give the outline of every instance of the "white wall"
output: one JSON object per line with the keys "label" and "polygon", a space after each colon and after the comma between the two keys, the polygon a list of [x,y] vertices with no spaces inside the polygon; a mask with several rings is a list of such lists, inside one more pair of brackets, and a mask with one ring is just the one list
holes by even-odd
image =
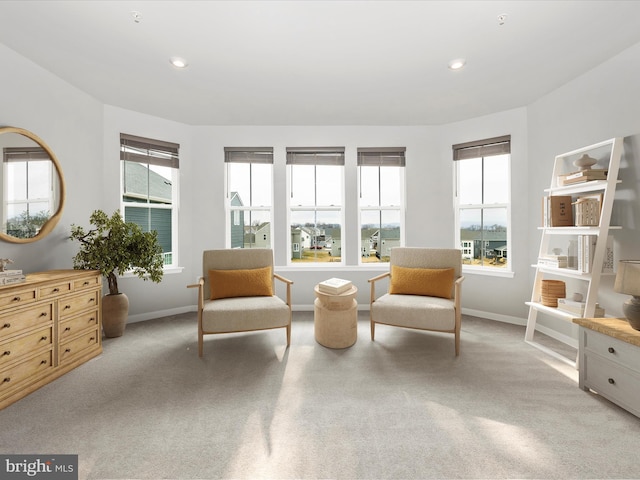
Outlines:
{"label": "white wall", "polygon": [[[638,200],[640,192],[640,96],[637,89],[640,84],[640,44],[637,44],[573,81],[554,91],[527,107],[528,127],[530,193],[529,212],[529,230],[535,238],[529,249],[529,262],[533,263],[537,255],[537,244],[541,236],[536,230],[539,223],[539,207],[544,188],[548,188],[555,156],[587,145],[618,136],[625,137],[625,152],[621,165],[619,177],[622,181],[617,190],[613,213],[612,223],[622,225],[624,229],[614,232],[616,254],[620,258],[640,259],[640,205]],[[628,297],[612,292],[614,276],[602,278],[598,299],[608,315],[622,316],[621,304]],[[577,339],[576,327],[568,322],[539,315],[538,320],[540,325]],[[532,285],[534,272],[530,271],[530,276]]]}
{"label": "white wall", "polygon": [[16,244],[0,242],[0,257],[13,259],[15,264],[11,266],[29,272],[59,268],[73,268],[71,259],[77,250],[68,238],[71,224],[85,222],[93,208],[99,207],[104,185],[101,173],[102,139],[102,104],[11,50],[0,43],[0,59],[2,84],[0,90],[0,125],[24,128],[36,134],[51,148],[60,162],[67,188],[66,206],[60,221],[51,234],[42,240],[28,244]]}
{"label": "white wall", "polygon": [[[527,212],[529,203],[528,180],[527,121],[525,107],[459,122],[441,127],[438,136],[439,157],[453,173],[451,145],[482,139],[511,134],[511,239],[508,253],[514,278],[465,273],[465,280],[463,284],[463,311],[474,314],[515,323],[524,323],[527,311],[524,301],[529,300],[529,250],[537,247],[532,241],[527,217],[520,212]],[[453,234],[453,223],[449,222],[448,227]]]}
{"label": "white wall", "polygon": [[[0,256],[15,259],[15,267],[30,271],[71,267],[71,259],[77,248],[67,239],[71,223],[85,225],[92,210],[99,208],[109,212],[119,207],[118,133],[123,132],[181,143],[180,194],[180,262],[184,271],[166,276],[160,285],[133,278],[121,279],[121,288],[130,296],[132,321],[188,310],[195,304],[195,290],[185,289],[200,273],[200,256],[203,249],[224,246],[223,146],[275,146],[277,196],[282,205],[285,192],[285,150],[286,146],[345,145],[347,158],[346,185],[356,186],[355,152],[358,146],[407,146],[407,210],[406,243],[411,246],[452,246],[454,239],[453,220],[451,144],[506,134],[512,134],[512,243],[510,253],[515,273],[513,278],[468,275],[464,285],[464,310],[486,314],[491,318],[524,321],[527,311],[524,302],[529,299],[539,241],[540,197],[549,183],[554,155],[613,136],[630,136],[640,133],[640,98],[636,91],[640,81],[640,43],[581,77],[528,106],[443,126],[405,127],[332,126],[280,127],[193,127],[102,104],[0,44],[0,65],[12,75],[3,75],[3,87],[0,91],[0,124],[25,128],[37,134],[57,153],[67,181],[67,202],[62,220],[49,237],[29,245],[0,244]],[[357,248],[347,250],[346,267],[336,270],[319,269],[301,271],[286,267],[286,228],[274,231],[277,270],[294,280],[294,304],[308,309],[313,302],[312,286],[328,276],[344,276],[353,280],[360,289],[358,301],[364,308],[369,303],[367,278],[382,270],[357,268]],[[623,179],[614,214],[626,227],[616,237],[620,256],[640,259],[638,194],[639,140],[635,136],[626,140],[627,154],[620,173]],[[620,315],[623,296],[611,292],[611,279],[603,284],[601,300],[608,312]],[[346,212],[346,242],[358,242],[357,213],[352,206]],[[570,325],[543,318],[540,323],[568,335],[576,335]],[[277,211],[274,223],[284,225],[285,211]],[[355,188],[349,188],[347,201],[356,205]]]}

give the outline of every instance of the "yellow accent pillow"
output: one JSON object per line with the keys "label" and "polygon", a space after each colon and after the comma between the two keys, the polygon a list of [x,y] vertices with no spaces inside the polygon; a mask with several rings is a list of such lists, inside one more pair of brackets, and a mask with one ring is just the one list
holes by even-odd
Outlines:
{"label": "yellow accent pillow", "polygon": [[263,268],[228,270],[209,270],[210,298],[212,300],[223,298],[254,296],[273,296],[273,291],[272,268],[269,266]]}
{"label": "yellow accent pillow", "polygon": [[391,278],[389,288],[389,294],[404,294],[430,296],[439,297],[448,299],[452,298],[452,291],[454,280],[454,268],[437,269],[415,268],[408,268],[391,265]]}

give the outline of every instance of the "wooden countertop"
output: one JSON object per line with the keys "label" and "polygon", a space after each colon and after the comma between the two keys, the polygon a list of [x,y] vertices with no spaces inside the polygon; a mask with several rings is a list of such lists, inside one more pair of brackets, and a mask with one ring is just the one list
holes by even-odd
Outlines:
{"label": "wooden countertop", "polygon": [[640,331],[633,329],[625,318],[575,318],[571,321],[579,325],[620,340],[640,347]]}

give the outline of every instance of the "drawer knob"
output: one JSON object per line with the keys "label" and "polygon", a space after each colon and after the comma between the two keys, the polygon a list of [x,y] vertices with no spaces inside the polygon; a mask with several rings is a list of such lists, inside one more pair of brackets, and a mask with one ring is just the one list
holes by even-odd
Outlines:
{"label": "drawer knob", "polygon": [[66,350],[65,348],[65,353],[70,353],[71,351],[70,347],[69,349],[68,347]]}
{"label": "drawer knob", "polygon": [[4,324],[3,324],[2,328],[10,328],[11,326],[11,324],[10,323],[6,323]]}
{"label": "drawer knob", "polygon": [[609,347],[608,350],[608,352],[612,354],[615,353],[615,349],[613,347]]}
{"label": "drawer knob", "polygon": [[48,315],[47,312],[42,312],[40,315],[40,317],[46,317]]}
{"label": "drawer knob", "polygon": [[95,298],[92,298],[90,299],[89,300],[90,303],[95,301]]}
{"label": "drawer knob", "polygon": [[71,330],[71,328],[70,327],[66,327],[64,331],[67,332]]}
{"label": "drawer knob", "polygon": [[53,293],[56,293],[60,291],[59,288],[57,288],[57,287],[53,289]]}
{"label": "drawer knob", "polygon": [[45,341],[49,338],[46,336],[42,336],[41,339],[41,341]]}
{"label": "drawer knob", "polygon": [[71,307],[71,305],[65,305],[64,309],[67,310],[65,309],[70,309]]}
{"label": "drawer knob", "polygon": [[21,297],[19,296],[17,296],[13,298],[12,301],[19,302],[21,299]]}
{"label": "drawer knob", "polygon": [[610,384],[615,384],[615,380],[613,378],[609,378],[608,381]]}
{"label": "drawer knob", "polygon": [[89,285],[89,281],[84,281],[83,285]]}
{"label": "drawer knob", "polygon": [[11,351],[7,350],[8,351],[4,351],[2,355],[3,356],[9,356],[11,353]]}
{"label": "drawer knob", "polygon": [[11,379],[9,378],[11,377],[6,377],[3,379],[3,383],[9,383]]}
{"label": "drawer knob", "polygon": [[94,322],[95,320],[95,318],[94,317],[90,317],[88,321],[90,323]]}
{"label": "drawer knob", "polygon": [[48,361],[43,359],[40,364],[42,365],[47,364],[48,364]]}

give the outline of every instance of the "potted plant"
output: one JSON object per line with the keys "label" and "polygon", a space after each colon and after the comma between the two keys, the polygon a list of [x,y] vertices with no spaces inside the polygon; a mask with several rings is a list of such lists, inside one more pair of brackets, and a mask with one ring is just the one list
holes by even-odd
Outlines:
{"label": "potted plant", "polygon": [[163,264],[162,249],[158,241],[156,231],[145,232],[134,222],[125,222],[118,210],[110,217],[103,211],[95,210],[90,217],[90,223],[95,227],[86,231],[83,227],[72,224],[70,239],[80,242],[80,251],[73,257],[74,268],[99,270],[107,280],[109,293],[103,297],[102,308],[103,329],[106,337],[117,337],[123,335],[128,315],[129,302],[127,296],[118,290],[118,276],[126,272],[130,272],[145,280],[149,279],[157,283],[161,281],[163,274]]}

